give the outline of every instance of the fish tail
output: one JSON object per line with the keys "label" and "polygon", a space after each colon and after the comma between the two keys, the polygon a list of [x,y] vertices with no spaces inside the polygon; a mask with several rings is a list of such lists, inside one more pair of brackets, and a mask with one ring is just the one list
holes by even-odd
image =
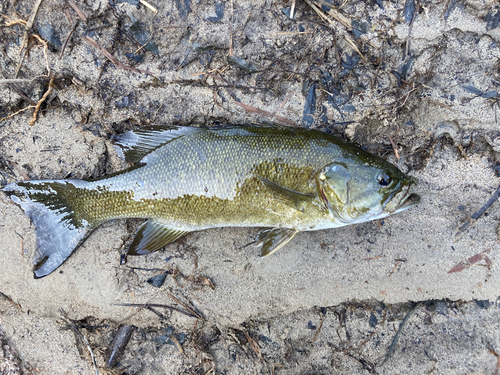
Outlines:
{"label": "fish tail", "polygon": [[12,201],[20,206],[35,225],[37,253],[34,260],[34,278],[40,278],[46,276],[59,267],[80,245],[96,227],[95,223],[89,222],[76,211],[72,199],[75,189],[83,187],[88,182],[77,180],[41,180],[12,183],[3,187],[2,191],[10,197]]}

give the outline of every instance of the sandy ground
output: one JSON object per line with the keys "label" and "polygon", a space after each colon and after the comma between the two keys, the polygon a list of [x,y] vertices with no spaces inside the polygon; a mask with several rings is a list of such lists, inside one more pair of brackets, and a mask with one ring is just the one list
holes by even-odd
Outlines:
{"label": "sandy ground", "polygon": [[[224,228],[194,233],[152,255],[132,258],[122,266],[119,259],[141,221],[126,220],[103,224],[57,272],[43,279],[33,280],[32,263],[35,247],[34,228],[18,207],[0,193],[0,373],[79,374],[95,373],[92,356],[100,373],[110,373],[104,364],[115,333],[121,324],[135,325],[130,340],[112,373],[145,374],[247,374],[407,373],[486,374],[499,373],[500,334],[498,202],[477,219],[470,218],[486,203],[499,186],[500,133],[497,121],[500,47],[500,8],[492,1],[419,1],[412,12],[412,2],[347,2],[325,21],[308,4],[298,0],[293,21],[287,17],[292,2],[255,0],[216,2],[179,0],[157,4],[158,14],[143,5],[103,1],[70,3],[42,0],[31,29],[27,54],[18,55],[26,29],[14,20],[27,20],[36,2],[11,0],[0,5],[4,46],[0,60],[0,179],[7,183],[25,179],[94,178],[126,168],[110,143],[110,135],[151,124],[211,125],[229,123],[270,122],[315,128],[336,134],[383,156],[417,179],[421,205],[384,220],[332,230],[299,234],[284,250],[262,260],[253,246],[243,247],[253,240],[258,230]],[[34,107],[18,113],[22,109],[36,104],[51,87],[32,126]],[[148,279],[168,272],[164,285],[155,288]],[[147,308],[120,304],[148,304]]]}

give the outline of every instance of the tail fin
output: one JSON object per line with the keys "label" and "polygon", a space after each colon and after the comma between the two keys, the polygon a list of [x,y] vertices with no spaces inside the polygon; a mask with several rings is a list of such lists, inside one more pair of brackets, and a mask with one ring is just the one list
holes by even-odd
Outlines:
{"label": "tail fin", "polygon": [[34,222],[35,226],[37,253],[34,260],[34,278],[40,278],[46,276],[59,267],[80,245],[95,227],[84,219],[76,215],[68,199],[75,188],[81,187],[87,182],[78,180],[42,180],[13,183],[4,186],[2,190],[17,204],[22,208],[27,216]]}

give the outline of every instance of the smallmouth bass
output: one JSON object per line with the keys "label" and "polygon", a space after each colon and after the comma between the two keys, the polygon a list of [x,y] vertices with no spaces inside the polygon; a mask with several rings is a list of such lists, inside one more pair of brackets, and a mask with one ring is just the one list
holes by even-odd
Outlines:
{"label": "smallmouth bass", "polygon": [[139,229],[128,251],[129,255],[148,254],[161,248],[190,232],[217,227],[263,227],[256,240],[264,257],[280,249],[299,232],[332,228],[379,219],[404,210],[419,203],[420,197],[410,191],[416,181],[388,162],[338,138],[320,131],[274,126],[232,126],[216,128],[202,128],[171,126],[150,126],[118,135],[114,140],[119,156],[135,165],[127,170],[92,181],[66,179],[29,181],[8,184],[2,190],[34,221],[37,246],[34,270],[35,278],[45,277],[59,267],[101,223],[118,218],[143,218],[147,220]]}

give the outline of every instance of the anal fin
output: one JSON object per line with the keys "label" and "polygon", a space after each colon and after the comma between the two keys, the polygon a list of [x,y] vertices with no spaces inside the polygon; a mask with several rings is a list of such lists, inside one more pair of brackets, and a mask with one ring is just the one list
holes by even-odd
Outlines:
{"label": "anal fin", "polygon": [[142,224],[138,230],[134,239],[128,250],[128,255],[142,255],[149,254],[166,246],[190,232],[170,227],[152,219],[151,219]]}
{"label": "anal fin", "polygon": [[267,256],[279,250],[291,240],[299,231],[295,229],[283,228],[272,228],[263,230],[258,234],[257,238],[257,242],[256,246],[262,246],[261,251],[261,257]]}

